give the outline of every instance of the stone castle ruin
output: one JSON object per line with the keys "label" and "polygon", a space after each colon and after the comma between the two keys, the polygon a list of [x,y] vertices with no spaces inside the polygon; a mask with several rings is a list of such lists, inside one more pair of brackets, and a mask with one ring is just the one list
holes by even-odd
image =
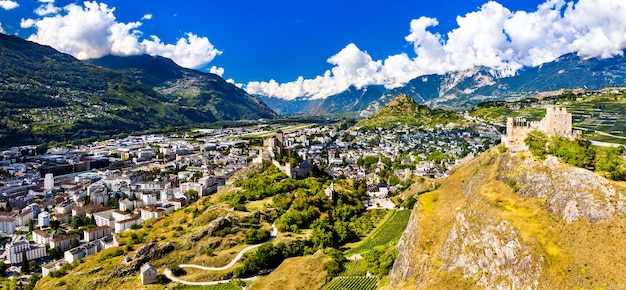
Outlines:
{"label": "stone castle ruin", "polygon": [[280,163],[279,157],[284,156],[290,157],[292,154],[296,154],[287,146],[284,134],[279,128],[275,135],[264,140],[263,147],[259,149],[259,154],[253,162],[258,163],[262,163],[263,160],[270,160],[277,168],[283,172],[290,178],[298,179],[301,178],[306,178],[312,169],[312,164],[308,161],[304,161],[296,165],[292,164],[288,162],[284,165]]}
{"label": "stone castle ruin", "polygon": [[528,121],[523,118],[508,118],[507,121],[506,134],[502,135],[502,143],[508,148],[514,151],[518,151],[529,150],[524,141],[524,140],[530,131],[535,130],[545,133],[548,137],[557,136],[562,136],[570,139],[574,139],[582,133],[578,130],[572,131],[572,115],[564,108],[554,107],[549,104],[546,108],[546,115],[541,121]]}

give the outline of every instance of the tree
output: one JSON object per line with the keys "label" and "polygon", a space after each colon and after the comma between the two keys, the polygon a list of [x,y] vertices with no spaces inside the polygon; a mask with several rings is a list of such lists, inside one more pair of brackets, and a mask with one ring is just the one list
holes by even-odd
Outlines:
{"label": "tree", "polygon": [[547,147],[548,139],[547,135],[542,132],[535,130],[529,132],[524,140],[525,143],[528,147],[530,152],[537,157],[544,158],[547,153]]}
{"label": "tree", "polygon": [[34,224],[33,219],[29,219],[28,223],[28,227],[29,233],[33,233],[32,232],[34,229]]}
{"label": "tree", "polygon": [[57,220],[53,220],[49,222],[49,225],[51,229],[56,230],[60,227],[60,222]]}
{"label": "tree", "polygon": [[75,248],[79,246],[80,246],[80,244],[78,240],[79,239],[72,239],[70,246],[70,248]]}
{"label": "tree", "polygon": [[597,155],[597,159],[595,165],[595,169],[606,177],[610,179],[617,180],[626,180],[626,163],[623,158],[623,153],[624,149],[620,146],[621,147],[616,147],[599,149]]}
{"label": "tree", "polygon": [[199,196],[199,192],[193,189],[191,189],[187,191],[187,193],[192,200],[194,200],[198,198]]}
{"label": "tree", "polygon": [[22,253],[21,271],[23,273],[27,273],[30,271],[29,267],[29,263],[27,259],[27,257],[26,250],[23,250]]}
{"label": "tree", "polygon": [[0,277],[3,277],[6,272],[6,270],[7,270],[9,266],[2,261],[1,263],[0,261]]}
{"label": "tree", "polygon": [[174,276],[179,276],[186,275],[186,271],[184,269],[180,268],[178,264],[172,263],[173,264],[169,264],[167,268],[171,271]]}

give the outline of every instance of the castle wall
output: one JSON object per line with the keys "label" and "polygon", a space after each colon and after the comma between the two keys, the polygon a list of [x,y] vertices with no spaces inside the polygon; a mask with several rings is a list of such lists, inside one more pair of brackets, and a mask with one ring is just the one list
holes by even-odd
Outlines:
{"label": "castle wall", "polygon": [[527,150],[524,140],[529,132],[533,130],[537,130],[544,133],[549,137],[556,136],[561,136],[572,139],[576,138],[580,135],[580,131],[572,131],[572,117],[571,113],[568,113],[565,108],[556,108],[552,106],[546,106],[546,116],[540,121],[533,121],[529,122],[522,119],[507,118],[507,125],[506,134],[502,136],[502,142],[506,147],[515,151]]}

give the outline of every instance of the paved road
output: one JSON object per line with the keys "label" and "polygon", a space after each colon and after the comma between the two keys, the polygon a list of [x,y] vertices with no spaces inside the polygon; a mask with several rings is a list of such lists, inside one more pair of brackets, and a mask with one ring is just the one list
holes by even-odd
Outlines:
{"label": "paved road", "polygon": [[[275,224],[272,224],[272,231],[270,237],[266,242],[249,246],[243,249],[235,256],[231,262],[224,266],[220,267],[207,267],[199,265],[191,264],[180,264],[179,267],[182,268],[194,268],[203,270],[208,271],[219,271],[226,270],[230,268],[237,262],[242,258],[245,253],[260,246],[265,243],[270,242],[276,238],[278,232]],[[205,282],[192,282],[183,280],[178,278],[173,275],[169,269],[164,270],[164,274],[167,278],[171,280],[182,284],[193,285],[214,285],[224,283],[229,283],[230,280],[207,281]],[[240,279],[244,281],[256,280],[257,276],[249,278],[244,279]]]}

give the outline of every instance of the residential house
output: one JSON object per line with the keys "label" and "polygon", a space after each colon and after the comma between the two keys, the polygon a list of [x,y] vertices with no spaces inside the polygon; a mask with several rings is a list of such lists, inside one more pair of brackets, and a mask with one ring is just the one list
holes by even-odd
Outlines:
{"label": "residential house", "polygon": [[15,227],[15,219],[11,217],[0,217],[0,234],[14,234],[16,230]]}
{"label": "residential house", "polygon": [[47,276],[52,272],[60,270],[63,266],[67,264],[67,261],[63,260],[57,260],[44,265],[43,264],[41,268],[42,270],[42,277],[46,277]]}
{"label": "residential house", "polygon": [[148,263],[146,263],[140,267],[140,273],[141,281],[143,285],[150,284],[156,282],[157,273],[156,268]]}
{"label": "residential house", "polygon": [[71,248],[70,247],[73,240],[80,240],[80,236],[76,234],[68,234],[70,235],[66,235],[50,240],[50,248],[57,248],[61,251],[66,251]]}
{"label": "residential house", "polygon": [[113,216],[113,212],[116,210],[106,210],[104,211],[98,212],[93,214],[95,221],[97,226],[110,226],[108,227],[114,226],[113,224],[116,220]]}
{"label": "residential house", "polygon": [[115,233],[119,233],[128,229],[134,224],[141,224],[141,220],[139,216],[136,216],[125,220],[117,221],[115,223]]}
{"label": "residential house", "polygon": [[96,245],[91,243],[71,249],[64,252],[64,259],[69,263],[71,263],[78,260],[90,255],[97,253],[98,249]]}
{"label": "residential house", "polygon": [[34,242],[38,244],[42,244],[46,245],[49,244],[52,237],[50,234],[41,230],[33,230],[32,234],[32,238]]}
{"label": "residential house", "polygon": [[32,210],[29,209],[27,210],[22,211],[22,213],[18,214],[15,220],[16,226],[27,226],[29,222],[29,220],[31,220],[34,218]]}
{"label": "residential house", "polygon": [[111,235],[111,227],[107,225],[108,226],[99,226],[95,228],[84,230],[84,239],[86,242],[90,242],[107,236]]}
{"label": "residential house", "polygon": [[141,209],[141,219],[145,221],[146,220],[154,218],[158,218],[162,216],[166,213],[165,209],[161,208],[157,208],[157,207],[153,205],[154,206],[147,206]]}
{"label": "residential house", "polygon": [[123,199],[119,201],[119,210],[124,211],[132,211],[134,208],[134,203],[128,199]]}
{"label": "residential house", "polygon": [[22,252],[26,251],[26,257],[28,261],[38,259],[46,256],[46,250],[45,246],[41,245],[31,245],[28,241],[22,240],[18,240],[20,241],[15,241],[10,244],[5,247],[7,247],[6,254],[7,260],[10,264],[14,265],[18,264],[22,262]]}

